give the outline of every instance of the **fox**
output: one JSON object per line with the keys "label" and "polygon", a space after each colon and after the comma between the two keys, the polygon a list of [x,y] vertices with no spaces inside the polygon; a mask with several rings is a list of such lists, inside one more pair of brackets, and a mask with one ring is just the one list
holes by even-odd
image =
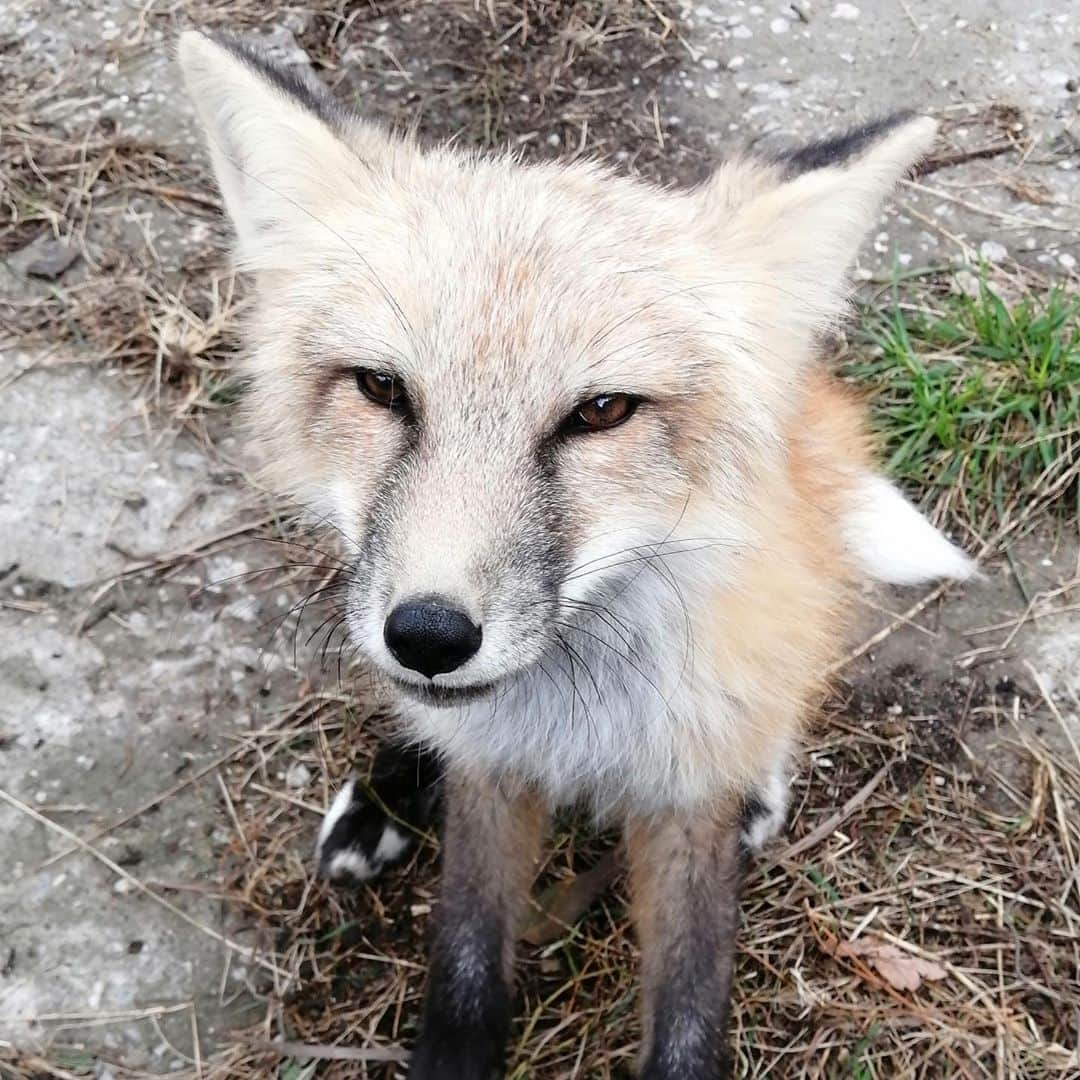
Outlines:
{"label": "fox", "polygon": [[332,882],[365,882],[404,859],[414,840],[408,826],[441,807],[442,871],[421,1016],[408,1067],[410,1080],[486,1080],[503,1075],[512,1011],[515,942],[552,813],[575,804],[622,830],[640,964],[641,1080],[715,1080],[732,1070],[728,1033],[741,886],[749,861],[784,825],[799,746],[851,627],[854,597],[868,580],[904,585],[970,577],[976,568],[878,468],[862,402],[827,370],[822,342],[845,318],[856,252],[895,186],[933,146],[936,122],[904,112],[784,153],[733,152],[696,188],[659,187],[592,161],[525,163],[511,153],[480,153],[381,129],[311,78],[279,66],[236,37],[186,30],[177,51],[235,237],[233,261],[254,283],[245,354],[247,420],[270,488],[335,528],[348,569],[341,614],[362,661],[394,701],[400,738],[380,749],[372,772],[373,802],[350,780],[335,797],[318,833],[317,863]]}

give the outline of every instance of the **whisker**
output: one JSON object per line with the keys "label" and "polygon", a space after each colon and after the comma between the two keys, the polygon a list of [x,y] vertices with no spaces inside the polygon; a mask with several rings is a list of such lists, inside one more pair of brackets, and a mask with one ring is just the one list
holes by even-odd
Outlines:
{"label": "whisker", "polygon": [[[605,569],[621,565],[625,562],[630,562],[640,554],[648,556],[662,554],[676,554],[719,547],[734,547],[741,546],[741,542],[733,539],[702,537],[688,537],[674,540],[661,541],[630,546],[589,560],[572,568],[564,581],[571,581]],[[632,555],[631,559],[618,561],[584,572],[588,567],[614,559],[618,560],[622,555]],[[697,544],[696,548],[680,549],[674,545]],[[666,547],[674,550],[665,551]]]}
{"label": "whisker", "polygon": [[[606,639],[580,626],[567,623],[559,623],[569,630],[586,635],[604,646],[616,656],[620,662],[625,663],[651,687],[661,701],[665,711],[671,716],[670,699],[673,693],[666,696],[657,683],[628,655],[622,654]],[[618,670],[610,660],[605,661],[614,671]]]}

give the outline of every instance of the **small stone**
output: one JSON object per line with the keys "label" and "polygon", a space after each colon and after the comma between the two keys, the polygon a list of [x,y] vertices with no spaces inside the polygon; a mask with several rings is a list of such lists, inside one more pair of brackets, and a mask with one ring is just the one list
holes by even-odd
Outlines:
{"label": "small stone", "polygon": [[981,284],[979,278],[974,273],[969,270],[960,270],[954,276],[953,280],[958,290],[963,294],[974,299],[979,297],[981,289]]}
{"label": "small stone", "polygon": [[1002,244],[996,241],[988,240],[980,243],[980,255],[989,262],[996,263],[1001,261],[1008,257],[1008,249]]}
{"label": "small stone", "polygon": [[1064,269],[1072,271],[1076,266],[1077,262],[1076,257],[1067,252],[1063,252],[1058,255],[1058,262]]}
{"label": "small stone", "polygon": [[744,56],[736,55],[729,60],[727,64],[727,70],[736,71],[743,67],[746,61]]}
{"label": "small stone", "polygon": [[26,272],[29,276],[51,280],[59,278],[79,256],[78,249],[59,240],[49,239],[42,242],[34,242],[35,253],[26,266]]}
{"label": "small stone", "polygon": [[850,3],[837,3],[831,13],[831,17],[836,19],[851,20],[859,19],[860,13],[860,9],[856,6]]}
{"label": "small stone", "polygon": [[286,784],[290,789],[299,790],[306,788],[311,780],[311,772],[303,763],[294,763],[288,770],[285,777]]}
{"label": "small stone", "polygon": [[143,861],[143,854],[139,849],[129,844],[125,844],[121,850],[113,859],[118,865],[125,868],[138,865]]}
{"label": "small stone", "polygon": [[790,27],[789,21],[779,16],[770,22],[770,30],[775,34],[779,35],[787,33]]}

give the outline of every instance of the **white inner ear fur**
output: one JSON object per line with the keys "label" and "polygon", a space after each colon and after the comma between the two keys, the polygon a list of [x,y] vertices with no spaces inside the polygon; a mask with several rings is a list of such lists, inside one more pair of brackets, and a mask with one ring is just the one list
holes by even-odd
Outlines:
{"label": "white inner ear fur", "polygon": [[[314,221],[326,222],[365,167],[359,156],[319,119],[228,49],[196,31],[187,31],[179,38],[178,55],[188,89],[205,128],[215,174],[238,238],[236,261],[244,269],[288,269],[307,245],[298,242],[297,229],[309,230]],[[358,138],[371,133],[357,132]]]}
{"label": "white inner ear fur", "polygon": [[893,584],[910,585],[942,578],[964,580],[976,572],[975,563],[944,537],[891,483],[879,476],[867,475],[857,483],[852,506],[840,523],[844,542],[859,569],[872,579]]}
{"label": "white inner ear fur", "polygon": [[[815,169],[763,192],[735,209],[721,225],[716,239],[717,250],[734,268],[740,263],[752,288],[748,290],[757,307],[754,319],[781,334],[793,334],[796,340],[811,341],[815,332],[836,319],[844,304],[848,270],[865,235],[874,224],[882,204],[897,182],[932,146],[938,125],[929,117],[915,117],[873,142],[861,154],[843,164]],[[713,190],[712,205],[722,205],[725,200]]]}

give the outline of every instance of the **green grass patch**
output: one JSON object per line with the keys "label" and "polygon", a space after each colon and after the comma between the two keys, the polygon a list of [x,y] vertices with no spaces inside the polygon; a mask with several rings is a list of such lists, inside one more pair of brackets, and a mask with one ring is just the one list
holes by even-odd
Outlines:
{"label": "green grass patch", "polygon": [[863,319],[855,350],[842,363],[841,376],[871,393],[873,422],[884,443],[888,471],[919,499],[937,508],[942,519],[992,541],[1031,524],[1047,509],[1075,518],[1078,508],[1080,461],[1080,297],[1058,286],[1008,303],[983,279],[976,297],[950,291],[913,302],[897,293],[888,308],[868,310]]}

